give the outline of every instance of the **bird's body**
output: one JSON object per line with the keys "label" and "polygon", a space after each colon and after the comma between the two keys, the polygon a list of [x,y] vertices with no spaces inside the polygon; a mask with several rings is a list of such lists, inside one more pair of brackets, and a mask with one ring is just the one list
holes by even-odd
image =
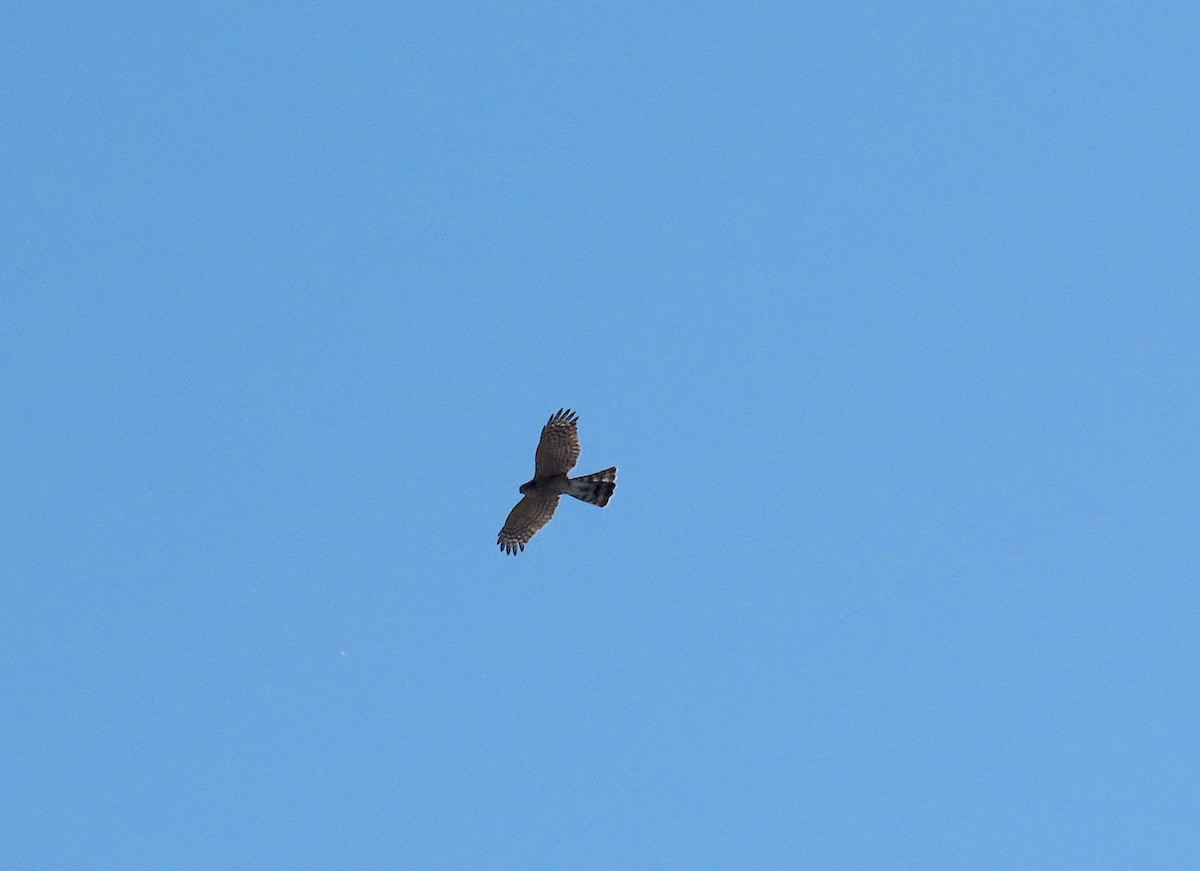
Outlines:
{"label": "bird's body", "polygon": [[566,475],[555,475],[543,478],[535,478],[521,485],[519,492],[526,495],[556,496],[568,493],[570,488],[569,481]]}
{"label": "bird's body", "polygon": [[568,495],[601,507],[606,505],[614,492],[617,468],[613,467],[590,475],[570,478],[566,474],[576,465],[580,452],[576,415],[569,410],[559,410],[549,420],[543,429],[535,457],[535,477],[519,487],[524,497],[511,511],[498,537],[498,543],[503,551],[513,555],[522,550],[535,533],[551,520],[561,495]]}

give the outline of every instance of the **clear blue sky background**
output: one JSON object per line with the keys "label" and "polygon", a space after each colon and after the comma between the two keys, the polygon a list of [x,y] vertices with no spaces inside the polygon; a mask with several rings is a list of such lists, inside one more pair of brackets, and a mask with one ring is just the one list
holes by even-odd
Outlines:
{"label": "clear blue sky background", "polygon": [[[0,15],[3,542],[0,842],[5,869],[1195,868],[1200,814],[1200,496],[1200,15],[1194,4],[589,4],[12,4]],[[528,476],[539,427],[561,405],[581,414],[584,472],[618,464],[621,484],[606,510],[571,501],[520,557],[502,556],[495,535]]]}

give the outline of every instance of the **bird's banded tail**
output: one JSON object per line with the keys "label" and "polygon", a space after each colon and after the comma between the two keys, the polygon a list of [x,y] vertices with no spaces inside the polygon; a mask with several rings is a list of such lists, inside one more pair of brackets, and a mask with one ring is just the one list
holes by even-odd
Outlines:
{"label": "bird's banded tail", "polygon": [[617,468],[613,467],[602,471],[588,475],[568,479],[569,489],[568,494],[578,499],[603,507],[607,504],[615,489]]}

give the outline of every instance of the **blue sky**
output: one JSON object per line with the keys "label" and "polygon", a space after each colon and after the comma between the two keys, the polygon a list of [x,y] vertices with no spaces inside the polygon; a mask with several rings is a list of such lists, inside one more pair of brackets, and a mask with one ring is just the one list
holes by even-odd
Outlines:
{"label": "blue sky", "polygon": [[[84,4],[61,9],[20,3],[1,12],[0,367],[4,466],[0,842],[9,868],[597,868],[1184,868],[1200,852],[1198,572],[1200,15],[1191,4],[761,4]],[[495,534],[530,473],[539,426],[561,405],[580,413],[584,472],[619,465],[619,489],[604,511],[572,500],[518,558],[500,554]]]}

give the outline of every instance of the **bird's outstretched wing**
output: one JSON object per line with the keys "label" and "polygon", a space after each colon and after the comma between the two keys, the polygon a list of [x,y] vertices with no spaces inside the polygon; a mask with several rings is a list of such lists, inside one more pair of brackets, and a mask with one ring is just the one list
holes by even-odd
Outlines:
{"label": "bird's outstretched wing", "polygon": [[577,416],[568,409],[561,409],[550,417],[542,432],[540,441],[535,454],[535,478],[568,473],[576,464],[580,454],[580,445],[577,428]]}
{"label": "bird's outstretched wing", "polygon": [[526,495],[510,512],[498,537],[499,547],[506,553],[515,554],[523,549],[537,531],[546,525],[553,516],[559,500],[559,496]]}

